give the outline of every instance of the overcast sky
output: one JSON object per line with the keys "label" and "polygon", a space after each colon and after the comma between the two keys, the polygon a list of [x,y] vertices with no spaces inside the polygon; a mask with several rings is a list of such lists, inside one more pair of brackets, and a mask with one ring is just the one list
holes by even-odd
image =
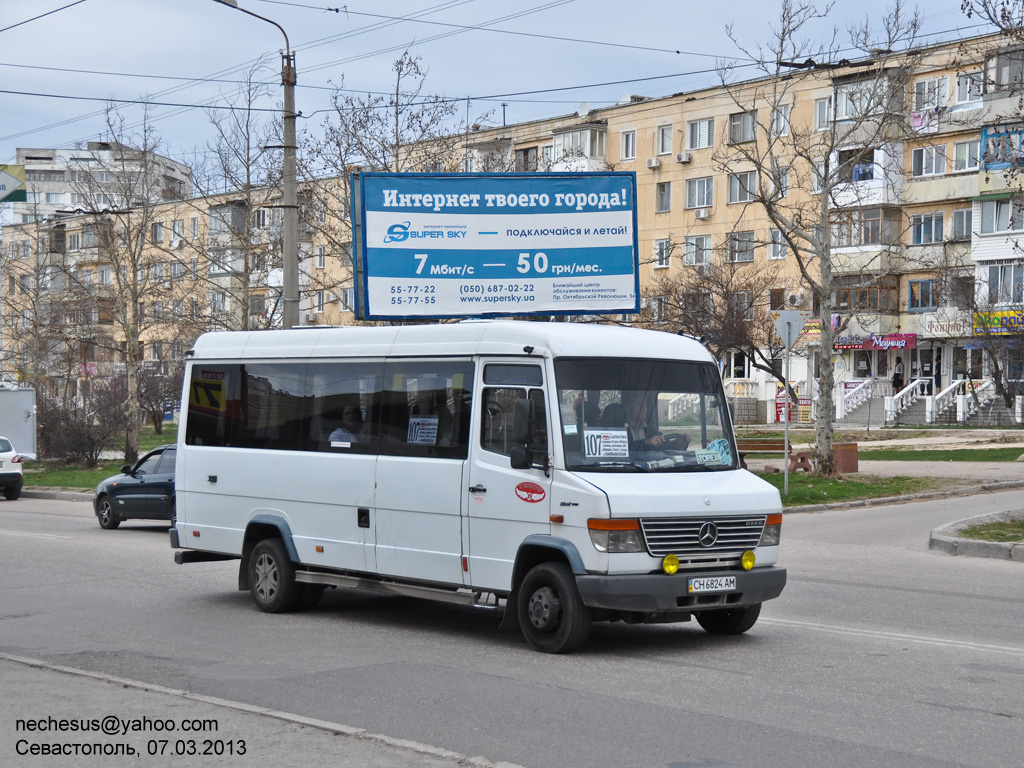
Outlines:
{"label": "overcast sky", "polygon": [[[364,93],[393,88],[391,65],[406,47],[429,69],[426,92],[470,100],[468,113],[473,121],[490,110],[492,123],[513,122],[571,113],[584,101],[593,107],[614,103],[627,94],[666,95],[714,83],[717,60],[742,56],[724,32],[731,21],[738,37],[752,45],[771,36],[768,27],[778,15],[778,0],[731,0],[724,2],[681,0],[393,0],[332,0],[336,5],[276,0],[239,0],[239,4],[282,25],[297,56],[299,128],[315,130],[327,113],[331,84]],[[0,7],[0,164],[14,162],[17,147],[65,147],[104,136],[104,100],[145,100],[183,106],[152,106],[150,117],[168,155],[181,158],[212,140],[207,113],[190,105],[236,103],[234,81],[262,55],[267,59],[264,79],[273,84],[271,97],[261,105],[270,110],[280,105],[279,51],[285,39],[274,26],[211,0],[5,0]],[[932,0],[922,5],[924,42],[939,42],[986,31],[961,13],[961,0]],[[834,25],[844,37],[849,24],[868,18],[877,23],[890,3],[880,0],[840,1],[828,20],[812,30],[815,36],[829,36]],[[129,127],[139,123],[142,107],[125,103],[118,106]]]}

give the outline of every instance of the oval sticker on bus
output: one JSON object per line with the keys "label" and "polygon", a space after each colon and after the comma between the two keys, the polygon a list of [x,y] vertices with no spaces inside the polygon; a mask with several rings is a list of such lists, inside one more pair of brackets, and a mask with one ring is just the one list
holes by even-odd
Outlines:
{"label": "oval sticker on bus", "polygon": [[530,482],[522,482],[516,486],[515,493],[520,499],[530,503],[536,503],[542,501],[546,495],[545,489],[537,484]]}

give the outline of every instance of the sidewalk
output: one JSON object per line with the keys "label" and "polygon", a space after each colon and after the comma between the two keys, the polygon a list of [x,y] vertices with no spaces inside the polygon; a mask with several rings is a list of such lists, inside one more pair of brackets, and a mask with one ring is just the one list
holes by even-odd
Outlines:
{"label": "sidewalk", "polygon": [[517,768],[511,764],[464,756],[447,750],[370,733],[365,730],[154,685],[50,665],[0,653],[0,686],[5,694],[0,700],[0,764],[7,766],[65,766],[77,768],[103,768],[140,761],[149,766],[173,766],[177,768],[207,768],[212,765],[250,766],[258,764],[300,768],[325,764],[336,768]]}

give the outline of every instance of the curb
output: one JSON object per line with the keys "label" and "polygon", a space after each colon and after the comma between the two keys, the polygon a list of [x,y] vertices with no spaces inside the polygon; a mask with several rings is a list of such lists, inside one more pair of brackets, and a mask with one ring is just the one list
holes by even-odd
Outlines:
{"label": "curb", "polygon": [[960,538],[958,533],[969,526],[997,522],[1014,521],[1024,519],[1024,508],[1005,512],[986,514],[953,522],[932,531],[929,538],[929,549],[941,551],[951,555],[971,556],[1024,562],[1024,543],[1012,543],[992,542]]}
{"label": "curb", "polygon": [[29,498],[38,498],[58,500],[77,501],[83,501],[90,502],[94,499],[94,494],[86,492],[64,490],[59,488],[43,487],[23,487],[21,496]]}

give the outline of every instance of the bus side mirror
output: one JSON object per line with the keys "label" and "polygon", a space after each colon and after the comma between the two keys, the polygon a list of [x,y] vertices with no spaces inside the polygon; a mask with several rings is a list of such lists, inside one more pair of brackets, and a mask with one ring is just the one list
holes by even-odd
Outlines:
{"label": "bus side mirror", "polygon": [[532,443],[535,430],[536,410],[536,405],[534,401],[526,398],[517,399],[514,405],[512,431],[512,441],[517,444],[526,445]]}
{"label": "bus side mirror", "polygon": [[[532,469],[535,465],[535,454],[534,445],[537,440],[537,406],[535,401],[527,398],[516,399],[514,406],[512,426],[512,441],[515,445],[510,449],[510,466],[514,469]],[[540,452],[541,466],[547,475],[548,469],[548,456],[546,450]]]}

